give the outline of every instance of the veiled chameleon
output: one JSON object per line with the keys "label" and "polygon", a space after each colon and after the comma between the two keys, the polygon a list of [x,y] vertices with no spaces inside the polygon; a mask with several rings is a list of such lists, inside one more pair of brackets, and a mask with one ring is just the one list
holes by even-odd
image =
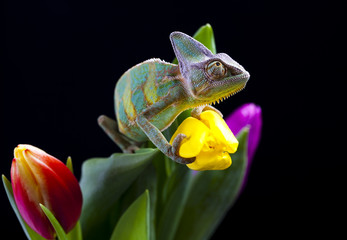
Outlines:
{"label": "veiled chameleon", "polygon": [[211,109],[221,114],[218,110],[208,104],[227,98],[243,89],[248,81],[250,75],[244,68],[225,53],[214,54],[202,44],[184,33],[174,32],[169,36],[179,65],[169,63],[158,59],[151,59],[134,66],[124,73],[116,84],[115,93],[115,109],[117,122],[105,116],[99,116],[98,123],[117,145],[125,152],[131,152],[143,142],[149,139],[165,154],[178,163],[186,164],[195,160],[178,157],[177,150],[185,135],[179,133],[171,146],[161,132],[168,128],[171,124],[182,111],[193,108],[192,116],[199,118],[200,113],[206,109]]}

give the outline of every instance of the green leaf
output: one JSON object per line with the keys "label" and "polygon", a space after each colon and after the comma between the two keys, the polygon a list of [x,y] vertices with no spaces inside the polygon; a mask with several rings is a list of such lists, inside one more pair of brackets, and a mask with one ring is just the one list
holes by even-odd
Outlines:
{"label": "green leaf", "polygon": [[144,149],[134,154],[122,154],[120,153],[111,155],[109,158],[95,158],[85,161],[82,167],[82,177],[80,183],[84,200],[83,205],[81,219],[80,218],[84,238],[88,240],[93,239],[109,239],[115,226],[109,223],[111,223],[110,219],[116,208],[119,199],[122,195],[156,156],[160,151],[157,149]]}
{"label": "green leaf", "polygon": [[176,234],[174,239],[178,240],[182,239],[189,240],[198,240],[209,239],[227,212],[231,207],[237,198],[239,193],[246,170],[247,158],[247,148],[248,128],[244,128],[237,137],[239,141],[239,146],[237,152],[231,156],[232,158],[232,165],[228,169],[220,171],[209,171],[195,172],[194,177],[184,209],[184,211],[179,223]]}
{"label": "green leaf", "polygon": [[56,232],[57,235],[59,240],[68,240],[68,239],[67,235],[62,227],[51,211],[42,204],[40,204],[40,206],[43,211],[51,223]]}
{"label": "green leaf", "polygon": [[197,31],[193,36],[194,40],[195,39],[204,45],[214,54],[216,54],[216,48],[213,30],[210,24],[206,24],[198,29]]}
{"label": "green leaf", "polygon": [[[156,217],[156,209],[158,197],[158,174],[154,165],[150,163],[147,167],[139,176],[122,196],[119,201],[119,209],[117,215],[116,213],[114,218],[117,222],[120,217],[129,207],[143,192],[147,190],[149,191],[150,207],[150,220],[149,224],[151,233],[155,233]],[[163,161],[163,154],[158,154],[155,161]],[[155,240],[155,234],[150,234],[150,239]]]}
{"label": "green leaf", "polygon": [[71,157],[69,156],[67,159],[66,165],[70,170],[73,174],[73,166]]}
{"label": "green leaf", "polygon": [[[205,46],[214,54],[216,54],[216,48],[213,30],[210,24],[207,24],[202,26],[194,33],[193,38],[197,40]],[[174,64],[178,64],[177,58],[176,57],[173,61]]]}
{"label": "green leaf", "polygon": [[17,217],[26,236],[29,240],[45,240],[45,238],[44,238],[37,233],[27,225],[21,216],[19,212],[14,199],[12,186],[9,180],[3,175],[2,174],[2,179],[5,190],[10,203],[12,208],[14,211]]}
{"label": "green leaf", "polygon": [[147,189],[126,211],[122,216],[116,226],[110,240],[150,240],[150,230],[149,226],[150,212],[150,204],[149,193]]}
{"label": "green leaf", "polygon": [[58,220],[57,220],[52,212],[42,204],[39,205],[51,223],[56,232],[58,239],[63,240],[82,240],[82,234],[81,227],[79,221],[77,222],[75,226],[69,233],[65,233],[64,229],[63,229]]}
{"label": "green leaf", "polygon": [[157,234],[157,239],[172,240],[174,237],[182,216],[184,208],[186,204],[189,194],[191,188],[192,178],[193,175],[191,173],[185,165],[177,165],[175,170],[168,178],[164,187],[162,197],[162,204],[159,208],[158,213],[162,213],[159,218]]}
{"label": "green leaf", "polygon": [[68,239],[71,240],[81,240],[83,239],[82,235],[82,231],[81,226],[79,221],[78,221],[75,226],[67,235]]}

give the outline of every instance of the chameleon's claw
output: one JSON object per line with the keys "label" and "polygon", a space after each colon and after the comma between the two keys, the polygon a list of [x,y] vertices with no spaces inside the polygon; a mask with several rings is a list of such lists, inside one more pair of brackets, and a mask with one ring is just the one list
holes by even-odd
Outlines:
{"label": "chameleon's claw", "polygon": [[173,141],[172,146],[173,154],[174,152],[177,156],[178,155],[178,151],[180,146],[183,139],[187,137],[185,134],[181,133],[177,134]]}
{"label": "chameleon's claw", "polygon": [[171,151],[169,151],[170,153],[170,158],[176,162],[182,164],[187,164],[191,163],[195,161],[195,157],[193,158],[184,158],[179,156],[179,148],[183,139],[187,137],[185,136],[187,135],[180,133],[175,138],[172,144]]}

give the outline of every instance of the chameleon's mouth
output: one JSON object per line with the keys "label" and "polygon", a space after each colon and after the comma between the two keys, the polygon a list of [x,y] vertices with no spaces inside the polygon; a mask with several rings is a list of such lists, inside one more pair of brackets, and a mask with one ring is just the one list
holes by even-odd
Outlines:
{"label": "chameleon's mouth", "polygon": [[215,105],[236,94],[245,88],[247,81],[248,83],[249,76],[250,76],[248,72],[244,71],[244,72],[235,76],[233,76],[224,80],[218,81],[210,82],[210,86],[197,94],[199,96],[204,96],[204,97],[198,106],[209,105]]}
{"label": "chameleon's mouth", "polygon": [[221,97],[217,97],[217,98],[208,103],[209,104],[215,105],[215,104],[223,101],[236,94],[245,88],[247,82],[249,78],[249,74],[248,72],[244,72],[242,73],[232,77],[231,79],[227,79],[223,81],[217,81],[213,83],[215,88],[217,84],[218,85],[221,86],[226,86],[225,90],[228,90],[228,83],[230,87],[230,84],[234,85],[233,89],[228,91],[224,93],[221,90]]}
{"label": "chameleon's mouth", "polygon": [[231,93],[228,93],[224,96],[217,98],[219,99],[213,100],[214,101],[208,103],[208,105],[215,105],[220,103],[221,102],[222,102],[232,96],[236,94],[245,88],[245,85],[243,86],[239,88],[238,88]]}

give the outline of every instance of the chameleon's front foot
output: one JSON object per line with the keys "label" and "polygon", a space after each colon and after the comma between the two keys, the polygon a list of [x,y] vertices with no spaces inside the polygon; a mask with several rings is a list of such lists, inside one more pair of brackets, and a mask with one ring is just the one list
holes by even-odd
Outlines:
{"label": "chameleon's front foot", "polygon": [[191,163],[196,160],[194,159],[196,158],[184,158],[179,156],[179,148],[183,139],[187,136],[183,134],[178,134],[175,138],[172,144],[172,145],[168,142],[167,141],[162,133],[151,123],[148,120],[144,115],[139,115],[136,120],[136,122],[140,127],[146,134],[151,142],[163,153],[174,161],[181,164],[187,164]]}
{"label": "chameleon's front foot", "polygon": [[173,160],[178,163],[183,164],[187,164],[191,163],[195,161],[195,157],[193,158],[184,158],[179,156],[179,148],[183,139],[187,137],[186,136],[185,134],[178,134],[175,138],[172,144],[171,148],[169,148],[168,152],[168,156]]}

